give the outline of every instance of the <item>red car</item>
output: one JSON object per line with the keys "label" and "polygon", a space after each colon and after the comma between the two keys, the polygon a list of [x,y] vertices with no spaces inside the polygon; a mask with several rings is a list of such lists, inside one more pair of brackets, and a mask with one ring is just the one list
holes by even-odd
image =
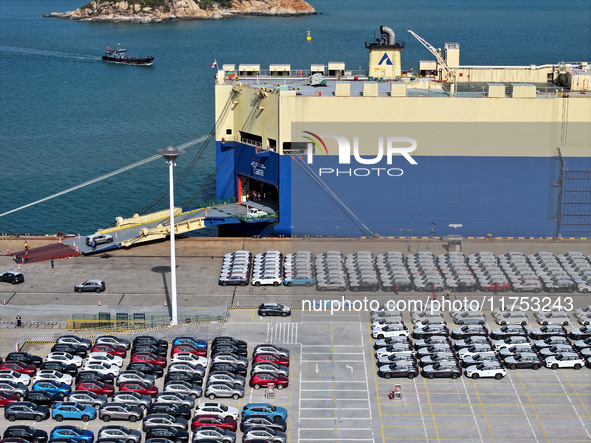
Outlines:
{"label": "red car", "polygon": [[236,432],[237,426],[237,422],[233,418],[229,417],[224,418],[217,415],[214,414],[210,415],[206,415],[196,416],[191,423],[191,428],[194,432],[197,428],[205,426],[212,426],[229,429],[233,432]]}
{"label": "red car", "polygon": [[155,398],[158,394],[158,388],[154,385],[144,382],[124,382],[120,387],[120,391],[131,391],[136,392],[143,395],[148,395]]}
{"label": "red car", "polygon": [[108,344],[95,344],[89,352],[105,352],[114,355],[119,356],[122,358],[126,358],[127,354],[127,349],[123,346],[116,346]]}
{"label": "red car", "polygon": [[507,292],[511,289],[511,285],[509,282],[505,283],[499,283],[491,282],[489,285],[485,284],[481,285],[481,288],[483,292]]}
{"label": "red car", "polygon": [[110,397],[114,395],[115,390],[113,385],[104,383],[97,380],[90,380],[88,381],[82,381],[76,385],[76,390],[80,390],[89,391],[93,392],[97,394],[104,394]]}
{"label": "red car", "polygon": [[178,345],[172,348],[171,353],[171,355],[178,354],[176,353],[186,352],[202,356],[207,357],[207,349],[205,348],[199,347],[195,347],[185,344],[181,344],[183,345]]}
{"label": "red car", "polygon": [[144,352],[135,354],[131,357],[131,362],[140,362],[147,363],[160,366],[164,368],[167,364],[167,358],[163,357],[150,353],[142,353]]}
{"label": "red car", "polygon": [[264,372],[252,374],[249,385],[255,389],[259,389],[261,387],[266,387],[272,384],[278,389],[282,389],[289,386],[289,378],[282,375],[272,373]]}
{"label": "red car", "polygon": [[19,401],[20,399],[19,395],[15,394],[11,394],[3,391],[0,391],[0,406],[5,406],[9,403],[13,402],[14,401]]}
{"label": "red car", "polygon": [[24,374],[30,375],[32,378],[35,374],[37,369],[34,365],[25,363],[18,361],[6,361],[0,366],[0,370],[12,370],[19,373]]}
{"label": "red car", "polygon": [[260,362],[269,362],[274,363],[278,365],[283,365],[289,367],[289,362],[290,364],[289,358],[287,358],[272,354],[259,354],[255,356],[253,360],[253,364]]}

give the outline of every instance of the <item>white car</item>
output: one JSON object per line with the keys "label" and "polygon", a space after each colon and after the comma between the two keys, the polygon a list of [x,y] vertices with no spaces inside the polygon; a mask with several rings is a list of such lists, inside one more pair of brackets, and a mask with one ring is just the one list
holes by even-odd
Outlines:
{"label": "white car", "polygon": [[576,353],[570,352],[563,352],[565,353],[560,353],[554,356],[550,356],[545,359],[545,363],[546,367],[553,369],[564,368],[572,368],[576,370],[580,369],[581,367],[585,366],[585,359]]}
{"label": "white car", "polygon": [[118,365],[116,366],[122,367],[124,361],[122,357],[110,354],[106,352],[93,352],[88,355],[87,362],[99,362]]}
{"label": "white car", "polygon": [[84,365],[83,370],[87,370],[96,372],[107,375],[110,374],[116,377],[119,375],[120,369],[118,365],[99,362],[88,362]]}
{"label": "white car", "polygon": [[495,351],[499,351],[504,348],[510,347],[516,344],[520,344],[529,343],[529,339],[524,336],[510,336],[510,337],[503,339],[496,340],[494,343],[494,347]]}
{"label": "white car", "polygon": [[587,314],[583,314],[578,317],[578,320],[580,324],[586,326],[591,324],[591,313],[585,313]]}
{"label": "white car", "polygon": [[479,353],[486,352],[492,352],[493,350],[490,344],[486,343],[481,344],[476,344],[467,348],[463,348],[458,351],[458,355],[460,359],[464,359],[465,357],[474,355]]}
{"label": "white car", "polygon": [[171,359],[170,363],[187,363],[191,365],[197,365],[206,368],[208,364],[208,359],[205,357],[186,352],[182,352],[173,355]]}
{"label": "white car", "polygon": [[246,217],[249,218],[259,218],[267,216],[268,214],[267,212],[260,210],[256,208],[250,208],[246,213]]}
{"label": "white car", "polygon": [[252,276],[251,284],[255,286],[268,285],[278,286],[282,284],[282,279],[279,275],[270,275]]}
{"label": "white car", "polygon": [[216,354],[212,358],[212,363],[222,362],[227,363],[231,363],[240,366],[244,367],[248,367],[248,359],[244,357],[241,357],[231,353],[226,352]]}
{"label": "white car", "polygon": [[475,379],[479,378],[492,377],[498,380],[502,379],[503,377],[507,375],[507,371],[500,363],[493,361],[487,361],[476,365],[470,366],[465,369],[464,373],[467,377]]}
{"label": "white car", "polygon": [[144,374],[143,372],[132,370],[126,370],[120,372],[117,377],[116,383],[118,387],[119,386],[126,382],[146,382],[150,384],[155,384],[155,376],[148,374]]}
{"label": "white car", "polygon": [[31,379],[28,374],[22,374],[16,371],[12,370],[0,370],[0,381],[11,381],[17,383],[21,383],[26,386],[30,383]]}
{"label": "white car", "polygon": [[539,323],[543,325],[553,324],[557,324],[565,326],[569,324],[570,320],[569,315],[562,311],[551,311],[549,312],[535,312],[534,315]]}
{"label": "white car", "polygon": [[402,315],[394,315],[388,314],[388,315],[384,317],[380,317],[373,319],[371,327],[374,328],[375,326],[388,323],[393,324],[401,324],[403,323],[403,319]]}
{"label": "white car", "polygon": [[195,413],[195,417],[205,415],[216,415],[220,416],[224,418],[224,421],[228,416],[235,420],[239,419],[238,418],[239,412],[237,408],[231,406],[227,406],[221,403],[217,402],[207,402],[203,403],[196,404]]}
{"label": "white car", "polygon": [[495,320],[499,325],[516,324],[520,324],[524,326],[528,324],[528,318],[526,314],[522,311],[504,311],[506,312],[501,311],[501,312],[497,314],[493,312],[493,316]]}
{"label": "white car", "polygon": [[582,308],[576,309],[574,312],[574,314],[575,318],[579,319],[582,316],[586,316],[591,314],[591,304]]}
{"label": "white car", "polygon": [[58,371],[52,370],[41,370],[36,373],[33,379],[33,383],[34,383],[40,380],[50,380],[71,385],[73,378],[70,374],[64,374]]}
{"label": "white car", "polygon": [[116,346],[124,346],[129,351],[131,344],[130,340],[121,338],[115,336],[109,335],[103,335],[96,338],[95,341],[96,344],[110,344]]}
{"label": "white car", "polygon": [[459,325],[470,324],[477,324],[484,325],[486,322],[486,318],[485,314],[481,311],[459,311],[451,314],[452,318],[455,323]]}
{"label": "white car", "polygon": [[376,329],[372,330],[372,338],[377,339],[382,339],[390,337],[397,337],[401,336],[408,337],[409,335],[409,330],[403,327],[402,328],[394,326],[381,329]]}
{"label": "white car", "polygon": [[393,345],[377,349],[375,353],[375,356],[378,360],[383,357],[392,355],[397,354],[403,354],[414,355],[416,351],[410,345],[406,345],[402,344],[403,345]]}
{"label": "white car", "polygon": [[83,364],[83,360],[80,356],[76,356],[65,352],[51,352],[46,356],[46,361],[55,361],[62,362],[68,364],[73,364],[80,368]]}

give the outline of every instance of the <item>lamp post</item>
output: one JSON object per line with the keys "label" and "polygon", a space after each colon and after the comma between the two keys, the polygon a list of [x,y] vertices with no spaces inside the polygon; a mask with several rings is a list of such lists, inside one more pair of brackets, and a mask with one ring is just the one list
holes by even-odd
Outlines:
{"label": "lamp post", "polygon": [[176,279],[176,268],[175,245],[175,233],[174,210],[174,193],[173,170],[176,159],[185,152],[181,149],[177,149],[171,146],[156,151],[159,155],[163,156],[169,166],[169,183],[170,205],[170,229],[171,259],[171,309],[172,313],[170,325],[178,325]]}

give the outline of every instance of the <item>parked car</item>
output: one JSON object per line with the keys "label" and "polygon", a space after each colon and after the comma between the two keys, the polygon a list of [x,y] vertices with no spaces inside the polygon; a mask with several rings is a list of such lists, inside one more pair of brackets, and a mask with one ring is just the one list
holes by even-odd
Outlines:
{"label": "parked car", "polygon": [[264,441],[271,441],[275,443],[277,442],[280,443],[287,442],[287,435],[283,432],[276,430],[272,428],[260,427],[250,427],[245,430],[243,437],[244,441],[251,441],[256,439]]}
{"label": "parked car", "polygon": [[102,335],[95,338],[95,344],[110,344],[116,346],[123,346],[127,349],[130,349],[131,344],[130,340],[111,335]]}
{"label": "parked car", "polygon": [[507,375],[507,371],[500,363],[492,361],[488,361],[476,365],[467,367],[464,372],[467,377],[475,379],[483,377],[493,377],[498,380],[502,378]]}
{"label": "parked car", "polygon": [[143,395],[148,395],[153,398],[158,394],[158,389],[155,385],[144,382],[126,382],[120,385],[120,391],[129,391],[136,392]]}
{"label": "parked car", "polygon": [[504,359],[504,363],[506,367],[513,370],[515,369],[530,368],[536,370],[544,365],[544,361],[540,359],[538,355],[535,353],[522,352],[524,353],[518,353],[513,356],[510,356]]}
{"label": "parked car", "polygon": [[99,408],[107,402],[107,396],[102,394],[98,394],[90,391],[74,391],[68,396],[67,401],[72,402],[76,402],[81,404],[85,404],[93,406],[97,409]]}
{"label": "parked car", "polygon": [[[227,371],[209,371],[207,382],[223,382],[228,383],[232,385],[239,385],[244,387],[246,382],[244,377]],[[257,363],[252,364],[256,365]]]}
{"label": "parked car", "polygon": [[145,433],[150,427],[157,426],[165,426],[168,428],[175,428],[183,430],[188,430],[188,423],[186,419],[178,418],[168,414],[149,414],[144,417],[142,424],[142,429]]}
{"label": "parked car", "polygon": [[217,398],[232,398],[236,400],[244,396],[244,387],[237,385],[219,382],[209,382],[206,386],[204,395],[210,399],[213,400]]}
{"label": "parked car", "polygon": [[101,428],[98,433],[98,439],[107,438],[112,439],[116,439],[123,442],[128,443],[140,443],[142,437],[140,431],[130,429],[124,426],[118,425],[108,425]]}
{"label": "parked car", "polygon": [[4,381],[0,380],[0,390],[8,394],[14,394],[20,396],[18,397],[23,397],[28,390],[27,386],[23,384],[10,381]]}
{"label": "parked car", "polygon": [[118,356],[123,359],[125,359],[127,355],[127,350],[124,346],[120,346],[103,343],[104,344],[96,344],[92,347],[90,352],[93,353],[98,352],[102,352],[116,356]]}
{"label": "parked car", "polygon": [[247,369],[243,366],[230,363],[220,362],[212,363],[210,367],[210,371],[220,371],[231,372],[238,375],[245,377],[247,373]]}
{"label": "parked car", "polygon": [[113,242],[113,236],[110,234],[93,234],[86,237],[86,242],[87,246],[91,246],[94,241],[96,245],[101,244],[109,243]]}
{"label": "parked car", "polygon": [[171,403],[179,405],[184,405],[191,409],[195,406],[195,399],[189,395],[186,395],[173,392],[162,392],[155,397],[155,403]]}
{"label": "parked car", "polygon": [[136,370],[148,374],[152,375],[157,378],[163,377],[164,373],[164,369],[162,366],[149,364],[144,362],[131,362],[127,365],[126,370]]}
{"label": "parked car", "polygon": [[286,420],[287,416],[287,411],[285,408],[277,406],[267,403],[247,403],[243,408],[241,412],[241,417],[243,419],[252,414],[265,415],[275,420],[277,418],[282,420]]}
{"label": "parked car", "polygon": [[56,361],[46,361],[41,365],[40,370],[54,370],[66,374],[73,376],[77,374],[78,370],[77,366],[73,364],[69,364]]}
{"label": "parked car", "polygon": [[99,279],[90,279],[83,282],[78,283],[74,285],[74,291],[79,293],[86,292],[95,292],[99,293],[105,291],[106,287],[105,282]]}
{"label": "parked car", "polygon": [[427,365],[422,368],[421,373],[422,376],[429,379],[438,378],[449,378],[456,379],[460,377],[462,372],[456,361],[448,361],[446,362],[438,362],[432,365]]}
{"label": "parked car", "polygon": [[[5,358],[4,364],[13,361],[19,361],[23,363],[33,365],[38,368],[42,365],[43,361],[41,357],[31,354],[27,352],[23,352],[19,351],[20,352],[10,352]],[[14,369],[9,367],[5,369]]]}
{"label": "parked car", "polygon": [[115,393],[112,399],[113,402],[121,402],[129,405],[136,406],[143,410],[147,409],[147,408],[152,401],[152,398],[148,395],[143,395],[137,392],[131,391],[120,391]]}
{"label": "parked car", "polygon": [[165,383],[164,388],[164,392],[180,393],[185,395],[189,395],[194,398],[202,397],[203,388],[198,384],[191,383],[180,380],[177,381],[172,381]]}
{"label": "parked car", "polygon": [[64,397],[63,393],[55,393],[47,391],[28,391],[23,397],[23,401],[33,402],[40,405],[51,406],[55,403],[63,400]]}
{"label": "parked car", "polygon": [[76,442],[85,443],[92,443],[94,440],[94,435],[92,431],[83,429],[79,427],[70,425],[61,425],[53,428],[50,434],[50,439],[63,438],[68,438]]}
{"label": "parked car", "polygon": [[195,417],[203,415],[216,415],[222,417],[224,420],[229,417],[236,421],[238,418],[239,412],[237,408],[230,406],[217,402],[204,402],[197,405],[195,409]]}
{"label": "parked car", "polygon": [[116,383],[117,387],[126,382],[146,382],[150,384],[155,384],[157,379],[152,375],[142,373],[144,372],[133,370],[125,370],[121,371],[117,377]]}
{"label": "parked car", "polygon": [[5,381],[11,381],[17,383],[21,383],[25,385],[29,384],[31,380],[31,376],[30,375],[11,370],[0,370],[0,380]]}
{"label": "parked car", "polygon": [[71,387],[69,384],[63,383],[58,382],[50,380],[42,380],[35,382],[32,386],[31,390],[35,391],[36,390],[48,391],[54,393],[61,393],[65,396],[69,395],[71,391]]}
{"label": "parked car", "polygon": [[82,346],[88,350],[91,348],[92,344],[91,340],[74,335],[62,335],[56,340],[56,344],[68,344],[78,346]]}
{"label": "parked car", "polygon": [[13,402],[18,401],[20,400],[20,396],[16,394],[3,391],[0,391],[0,406],[6,407],[9,404]]}
{"label": "parked car", "polygon": [[46,431],[36,429],[30,426],[22,425],[13,425],[15,426],[10,426],[5,429],[3,435],[3,439],[14,438],[19,438],[32,443],[46,443],[48,439],[48,435]]}
{"label": "parked car", "polygon": [[115,390],[113,384],[109,384],[96,380],[88,380],[80,382],[76,386],[76,390],[81,390],[94,392],[98,394],[103,394],[109,397],[113,397]]}
{"label": "parked car", "polygon": [[236,420],[231,417],[223,417],[218,415],[212,414],[207,415],[197,415],[193,420],[191,424],[192,431],[194,431],[202,427],[216,427],[230,430],[234,432],[237,428],[237,424]]}
{"label": "parked car", "polygon": [[136,405],[131,405],[121,402],[110,402],[105,404],[100,408],[98,413],[100,419],[106,422],[113,420],[125,420],[133,423],[142,419],[143,415],[143,409]]}
{"label": "parked car", "polygon": [[188,442],[189,438],[189,433],[185,430],[163,426],[154,426],[146,430],[145,433],[146,443],[166,443],[171,441],[178,443],[183,443]]}
{"label": "parked car", "polygon": [[30,402],[15,401],[7,404],[4,409],[4,416],[8,421],[13,422],[17,420],[34,420],[38,422],[48,419],[50,415],[49,407]]}
{"label": "parked car", "polygon": [[566,368],[571,368],[577,370],[582,368],[585,364],[585,359],[576,353],[570,352],[565,352],[555,355],[545,358],[545,363],[546,367],[553,369]]}
{"label": "parked car", "polygon": [[74,364],[79,368],[83,365],[83,360],[80,356],[76,356],[69,353],[61,352],[50,352],[46,358],[46,361],[58,361],[67,364]]}
{"label": "parked car", "polygon": [[188,420],[191,418],[192,412],[190,407],[186,405],[179,404],[168,402],[156,402],[151,404],[148,408],[146,412],[148,414],[152,414],[163,413],[172,415],[176,417],[180,417]]}
{"label": "parked car", "polygon": [[234,443],[236,440],[236,434],[232,431],[227,429],[211,426],[205,426],[196,429],[193,434],[193,443],[202,442],[209,442],[230,443]]}
{"label": "parked car", "polygon": [[60,423],[64,419],[74,419],[81,420],[85,422],[96,418],[96,410],[94,406],[75,402],[58,402],[52,407],[51,412],[52,418]]}
{"label": "parked car", "polygon": [[23,274],[17,271],[8,271],[1,274],[0,275],[0,281],[10,283],[14,285],[17,284],[22,283],[25,281],[24,276]]}
{"label": "parked car", "polygon": [[40,380],[52,380],[61,383],[71,384],[73,379],[71,375],[67,374],[62,374],[61,372],[52,370],[45,369],[43,370],[39,370],[33,379],[33,383]]}
{"label": "parked car", "polygon": [[263,415],[252,414],[247,416],[241,421],[240,425],[240,429],[243,433],[247,428],[256,427],[265,427],[274,429],[278,430],[282,432],[286,432],[287,428],[287,424],[284,420],[278,419],[274,420],[267,416]]}
{"label": "parked car", "polygon": [[265,372],[251,374],[249,385],[255,389],[259,389],[261,387],[267,387],[271,385],[275,387],[280,390],[289,386],[289,378],[283,375],[273,373]]}

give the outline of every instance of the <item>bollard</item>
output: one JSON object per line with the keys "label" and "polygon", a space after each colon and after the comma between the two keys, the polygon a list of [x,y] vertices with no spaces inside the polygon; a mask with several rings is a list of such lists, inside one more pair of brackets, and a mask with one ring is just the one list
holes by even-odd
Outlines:
{"label": "bollard", "polygon": [[236,303],[236,307],[238,307],[239,309],[240,305],[240,301],[238,300]]}
{"label": "bollard", "polygon": [[118,234],[119,233],[115,232],[115,238],[118,239]]}
{"label": "bollard", "polygon": [[5,297],[3,300],[3,305],[7,305],[5,304],[7,303]]}
{"label": "bollard", "polygon": [[167,301],[165,298],[164,304],[165,308],[167,305]]}
{"label": "bollard", "polygon": [[15,255],[14,253],[13,258],[16,262],[16,254]]}
{"label": "bollard", "polygon": [[99,306],[103,305],[101,303],[101,301],[99,298],[98,305]]}
{"label": "bollard", "polygon": [[22,265],[18,264],[17,269],[18,270],[20,271],[21,270],[21,266]]}

